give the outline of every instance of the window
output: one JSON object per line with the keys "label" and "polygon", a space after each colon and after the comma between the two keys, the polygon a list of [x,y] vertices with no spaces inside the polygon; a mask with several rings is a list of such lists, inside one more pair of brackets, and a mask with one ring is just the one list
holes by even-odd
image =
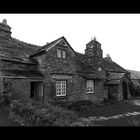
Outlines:
{"label": "window", "polygon": [[57,57],[62,58],[66,58],[66,51],[64,50],[57,49]]}
{"label": "window", "polygon": [[63,50],[62,53],[62,58],[66,58],[66,51]]}
{"label": "window", "polygon": [[66,81],[56,81],[56,96],[66,96]]}
{"label": "window", "polygon": [[94,81],[92,80],[87,80],[87,81],[86,85],[87,93],[94,93]]}
{"label": "window", "polygon": [[61,58],[61,50],[59,49],[57,49],[57,57]]}

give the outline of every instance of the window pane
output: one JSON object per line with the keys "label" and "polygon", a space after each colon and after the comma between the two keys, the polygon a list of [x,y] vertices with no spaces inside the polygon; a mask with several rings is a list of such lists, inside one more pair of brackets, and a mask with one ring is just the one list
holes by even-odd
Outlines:
{"label": "window pane", "polygon": [[56,96],[65,96],[66,94],[66,81],[56,81]]}
{"label": "window pane", "polygon": [[87,80],[87,92],[94,92],[94,81],[92,80]]}
{"label": "window pane", "polygon": [[61,50],[59,49],[57,49],[57,57],[61,58]]}
{"label": "window pane", "polygon": [[66,51],[62,51],[62,58],[66,58]]}

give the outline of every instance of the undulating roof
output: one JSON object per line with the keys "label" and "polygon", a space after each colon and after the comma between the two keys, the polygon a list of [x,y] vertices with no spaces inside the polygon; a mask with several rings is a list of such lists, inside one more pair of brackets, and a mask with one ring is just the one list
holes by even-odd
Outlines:
{"label": "undulating roof", "polygon": [[39,46],[27,43],[24,42],[14,38],[10,37],[9,39],[5,41],[5,40],[0,39],[0,56],[2,56],[8,58],[12,60],[13,59],[24,61],[28,61],[30,59],[28,59],[30,54],[37,50],[39,47]]}
{"label": "undulating roof", "polygon": [[4,76],[11,76],[15,77],[13,76],[18,77],[32,78],[43,78],[43,74],[41,72],[37,71],[28,71],[14,70],[1,70],[1,75]]}
{"label": "undulating roof", "polygon": [[94,71],[86,65],[85,60],[85,55],[80,53],[76,52],[77,56],[76,54],[76,71],[79,72],[84,73],[82,74],[89,73],[94,73]]}
{"label": "undulating roof", "polygon": [[61,37],[57,39],[39,48],[29,55],[32,56],[33,56],[43,51],[44,51],[52,45],[54,44],[61,39],[63,38]]}
{"label": "undulating roof", "polygon": [[129,78],[134,79],[140,79],[140,71],[128,70],[131,74],[131,77]]}
{"label": "undulating roof", "polygon": [[[130,73],[128,71],[116,63],[112,61],[109,61],[103,58],[104,59],[102,59],[99,61],[100,63],[97,62],[95,65],[97,66],[98,65],[102,65],[103,69],[106,71],[114,72],[119,73]],[[77,54],[77,58],[76,56],[77,60],[76,58],[77,65],[77,69],[83,71],[81,70],[89,72],[93,72],[93,70],[89,67],[86,65],[85,59],[85,55],[80,53],[76,52]]]}
{"label": "undulating roof", "polygon": [[103,68],[107,71],[117,72],[128,73],[130,73],[128,71],[113,61],[111,62],[107,60],[103,59],[102,60]]}

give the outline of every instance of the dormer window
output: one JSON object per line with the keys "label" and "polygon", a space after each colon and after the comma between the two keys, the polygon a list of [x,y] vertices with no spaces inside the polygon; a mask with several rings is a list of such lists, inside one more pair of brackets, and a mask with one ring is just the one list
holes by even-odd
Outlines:
{"label": "dormer window", "polygon": [[66,51],[65,50],[57,49],[57,57],[60,58],[66,58]]}
{"label": "dormer window", "polygon": [[57,49],[57,57],[61,58],[61,50],[59,49]]}
{"label": "dormer window", "polygon": [[66,58],[66,51],[62,50],[62,58]]}

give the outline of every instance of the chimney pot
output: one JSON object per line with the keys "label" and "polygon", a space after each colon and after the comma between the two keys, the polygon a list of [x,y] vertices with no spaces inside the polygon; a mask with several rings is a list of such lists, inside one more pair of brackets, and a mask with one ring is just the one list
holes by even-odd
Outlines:
{"label": "chimney pot", "polygon": [[7,20],[5,19],[3,19],[3,23],[7,25]]}

